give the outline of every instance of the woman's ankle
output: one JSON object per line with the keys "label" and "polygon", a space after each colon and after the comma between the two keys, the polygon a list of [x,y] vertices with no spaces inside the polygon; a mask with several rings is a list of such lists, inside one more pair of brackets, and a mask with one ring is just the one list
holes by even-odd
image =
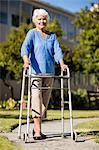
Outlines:
{"label": "woman's ankle", "polygon": [[34,120],[34,136],[39,136],[41,132],[41,118],[39,117],[35,117]]}

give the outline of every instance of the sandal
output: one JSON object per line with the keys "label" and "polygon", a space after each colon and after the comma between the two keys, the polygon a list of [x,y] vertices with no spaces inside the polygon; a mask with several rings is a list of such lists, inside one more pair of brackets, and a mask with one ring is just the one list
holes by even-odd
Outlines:
{"label": "sandal", "polygon": [[42,133],[40,133],[40,136],[34,136],[35,132],[33,128],[33,134],[32,132],[33,136],[33,137],[35,140],[39,140],[46,139],[46,135]]}

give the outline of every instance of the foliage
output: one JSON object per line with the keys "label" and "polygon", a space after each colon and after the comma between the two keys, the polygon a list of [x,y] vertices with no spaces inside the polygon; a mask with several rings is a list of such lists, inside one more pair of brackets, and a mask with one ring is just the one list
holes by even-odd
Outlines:
{"label": "foliage", "polygon": [[12,28],[7,38],[6,42],[0,44],[0,66],[4,68],[10,72],[13,73],[14,78],[19,79],[21,75],[22,69],[22,59],[20,55],[20,49],[23,41],[28,30],[32,28],[32,25],[22,24],[24,25],[22,25],[18,28]]}
{"label": "foliage", "polygon": [[87,73],[94,73],[94,78],[93,76],[94,82],[94,83],[99,84],[99,12],[97,10],[91,11],[87,8],[86,8],[82,10],[81,10],[79,14],[78,14],[76,19],[75,22],[76,28],[77,26],[80,30],[80,32],[78,36],[78,43],[73,54],[73,60],[76,66],[76,69],[82,71],[82,70]]}
{"label": "foliage", "polygon": [[78,88],[77,90],[72,92],[72,98],[73,100],[72,101],[73,109],[87,109],[88,107],[88,97],[87,90],[85,89]]}
{"label": "foliage", "polygon": [[[88,94],[87,95],[87,90],[85,89],[78,88],[77,90],[73,91],[72,92],[72,105],[73,109],[77,109],[79,110],[82,109],[80,110],[88,109],[89,105]],[[58,111],[61,107],[61,99],[60,90],[54,90],[53,89],[52,94],[48,107],[48,109],[52,109],[57,110],[58,108]],[[64,99],[68,100],[68,96],[64,94]],[[68,107],[68,105],[65,105],[65,109],[69,108]]]}
{"label": "foliage", "polygon": [[13,99],[11,98],[9,98],[6,102],[6,109],[13,109],[15,106],[17,102]]}
{"label": "foliage", "polygon": [[23,99],[26,100],[28,100],[28,95],[24,95]]}
{"label": "foliage", "polygon": [[63,32],[61,27],[57,19],[54,19],[52,23],[51,21],[47,26],[48,27],[46,27],[48,31],[53,32],[55,32],[59,40],[60,38],[61,40],[62,35],[63,37]]}
{"label": "foliage", "polygon": [[0,100],[0,108],[2,108],[2,103],[3,103],[1,99]]}

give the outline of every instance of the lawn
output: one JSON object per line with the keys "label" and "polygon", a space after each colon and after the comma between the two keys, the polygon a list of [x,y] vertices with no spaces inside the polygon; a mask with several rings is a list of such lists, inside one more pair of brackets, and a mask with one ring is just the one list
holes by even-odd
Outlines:
{"label": "lawn", "polygon": [[[99,117],[99,110],[73,110],[72,112],[73,118],[88,118]],[[56,119],[60,119],[61,117],[61,111],[59,110],[48,110],[47,113],[47,119],[49,120]],[[64,112],[64,117],[65,119],[69,119],[70,117],[69,116],[69,112],[70,111],[66,110]]]}
{"label": "lawn", "polygon": [[74,127],[74,128],[76,131],[77,132],[81,133],[79,134],[81,135],[85,135],[93,137],[94,140],[98,143],[99,143],[99,120],[95,120],[97,121],[90,121],[85,123],[81,123],[75,126]]}
{"label": "lawn", "polygon": [[6,137],[0,136],[0,150],[23,150],[17,146],[12,142],[9,141]]}
{"label": "lawn", "polygon": [[[0,110],[0,132],[10,132],[14,127],[18,126],[19,116],[19,110]],[[26,122],[26,111],[23,111],[22,119],[23,117],[22,122]]]}
{"label": "lawn", "polygon": [[[19,118],[18,120],[19,116],[19,110],[0,110],[0,132],[11,132],[13,128],[17,126],[18,124]],[[23,150],[17,146],[19,145],[16,145],[12,142],[11,142],[5,137],[4,136],[0,136],[0,150]],[[25,117],[26,119],[26,111],[23,111],[23,121],[21,122],[26,122]]]}

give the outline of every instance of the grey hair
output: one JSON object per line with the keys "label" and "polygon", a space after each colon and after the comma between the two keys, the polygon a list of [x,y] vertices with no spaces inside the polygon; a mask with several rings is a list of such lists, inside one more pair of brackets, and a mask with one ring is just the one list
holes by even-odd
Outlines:
{"label": "grey hair", "polygon": [[33,13],[32,20],[35,24],[36,22],[36,20],[37,16],[41,15],[46,16],[46,17],[48,23],[50,19],[48,12],[44,9],[35,9]]}

